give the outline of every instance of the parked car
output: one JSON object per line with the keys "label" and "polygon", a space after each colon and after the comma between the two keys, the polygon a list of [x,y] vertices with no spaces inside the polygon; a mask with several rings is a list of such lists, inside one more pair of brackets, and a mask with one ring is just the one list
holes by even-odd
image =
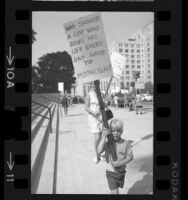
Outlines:
{"label": "parked car", "polygon": [[141,100],[145,102],[148,101],[153,101],[153,95],[147,94],[142,94],[142,96]]}

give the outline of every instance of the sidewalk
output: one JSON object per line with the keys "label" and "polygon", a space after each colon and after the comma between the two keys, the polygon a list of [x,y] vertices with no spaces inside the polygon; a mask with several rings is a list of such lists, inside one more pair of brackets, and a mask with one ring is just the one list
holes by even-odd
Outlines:
{"label": "sidewalk", "polygon": [[[89,131],[87,120],[87,114],[84,109],[84,105],[75,105],[69,108],[68,116],[64,118],[63,110],[60,114],[60,126],[59,145],[58,156],[57,179],[57,194],[110,194],[105,173],[105,163],[103,160],[98,164],[93,163],[92,159],[94,155],[93,148],[93,136]],[[135,112],[130,112],[126,111],[122,108],[112,109],[114,114],[114,118],[118,118],[124,121],[124,132],[122,137],[133,142],[140,141],[141,137],[143,139],[133,147],[134,159],[131,163],[127,165],[127,170],[124,188],[120,190],[120,194],[147,194],[152,193],[152,172],[153,168],[152,164],[153,144],[153,112],[148,112],[143,115],[136,115]]]}

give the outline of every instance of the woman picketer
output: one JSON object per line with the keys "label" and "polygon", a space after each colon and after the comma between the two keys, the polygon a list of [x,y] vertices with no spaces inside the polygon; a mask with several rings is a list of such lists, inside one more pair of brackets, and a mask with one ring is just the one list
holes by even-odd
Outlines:
{"label": "woman picketer", "polygon": [[103,128],[102,114],[101,113],[99,103],[95,89],[95,86],[93,82],[90,85],[90,86],[87,98],[86,99],[86,106],[85,108],[88,114],[88,122],[90,129],[91,132],[94,136],[94,151],[95,155],[93,161],[96,163],[98,163],[100,159],[100,158],[97,152],[98,145],[101,138],[101,135]]}

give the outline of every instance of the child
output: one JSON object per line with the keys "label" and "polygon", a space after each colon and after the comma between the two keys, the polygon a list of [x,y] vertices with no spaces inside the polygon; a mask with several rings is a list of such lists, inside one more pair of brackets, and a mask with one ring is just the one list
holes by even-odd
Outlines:
{"label": "child", "polygon": [[[106,167],[106,175],[108,183],[110,189],[112,194],[119,194],[119,187],[123,188],[124,183],[125,173],[126,164],[130,162],[133,158],[133,156],[130,144],[125,140],[121,138],[121,136],[123,132],[123,124],[122,120],[114,119],[110,122],[109,126],[110,130],[106,128],[103,132],[101,140],[98,146],[98,153],[100,154],[105,151],[107,164]],[[117,157],[117,161],[113,161],[110,152],[110,148],[114,147],[116,150]],[[110,134],[112,134],[112,138],[111,140],[106,142],[106,137]]]}

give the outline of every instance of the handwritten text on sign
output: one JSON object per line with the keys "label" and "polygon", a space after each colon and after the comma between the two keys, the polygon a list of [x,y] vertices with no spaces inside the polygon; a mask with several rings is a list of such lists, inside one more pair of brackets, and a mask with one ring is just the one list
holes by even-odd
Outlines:
{"label": "handwritten text on sign", "polygon": [[104,31],[101,18],[100,13],[95,13],[79,19],[72,21],[68,23],[64,24],[66,35],[70,46],[72,59],[73,59],[76,76],[79,83],[91,82],[92,81],[111,76],[112,75],[112,71],[110,59]]}

